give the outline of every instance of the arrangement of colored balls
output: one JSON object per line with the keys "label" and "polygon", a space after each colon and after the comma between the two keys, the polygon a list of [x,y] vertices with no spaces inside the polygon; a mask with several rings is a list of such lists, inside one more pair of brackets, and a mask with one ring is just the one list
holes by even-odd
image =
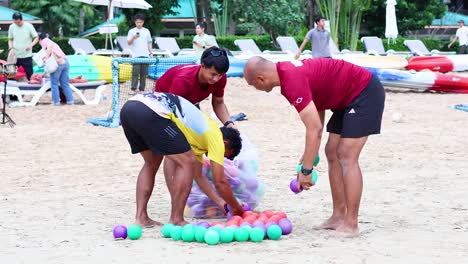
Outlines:
{"label": "arrangement of colored balls", "polygon": [[274,240],[279,240],[283,235],[287,235],[291,233],[293,229],[293,225],[284,212],[274,212],[270,210],[266,210],[260,213],[246,210],[242,216],[232,216],[226,223],[214,222],[196,222],[182,226],[175,226],[169,223],[164,225],[161,230],[162,237],[171,238],[175,241],[181,240],[185,242],[194,242],[205,243],[209,245],[213,245],[224,244],[234,242],[243,242],[250,241],[258,243],[265,239]]}
{"label": "arrangement of colored balls", "polygon": [[142,230],[140,226],[136,224],[133,224],[127,227],[124,225],[119,225],[121,224],[117,225],[113,228],[113,235],[114,239],[126,239],[127,237],[131,239],[131,240],[135,240],[139,239],[142,235]]}

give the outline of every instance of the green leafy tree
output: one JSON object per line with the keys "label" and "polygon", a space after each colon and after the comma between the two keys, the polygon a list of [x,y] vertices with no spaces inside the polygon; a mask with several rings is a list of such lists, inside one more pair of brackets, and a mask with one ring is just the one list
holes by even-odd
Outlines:
{"label": "green leafy tree", "polygon": [[[398,26],[400,34],[403,35],[412,30],[421,29],[425,26],[430,25],[432,20],[441,17],[447,9],[446,4],[439,0],[398,0],[395,7]],[[372,0],[370,7],[363,15],[363,24],[368,35],[380,36],[384,36],[385,30],[386,0]]]}
{"label": "green leafy tree", "polygon": [[330,21],[330,33],[332,38],[339,46],[354,50],[356,49],[361,25],[362,11],[369,9],[370,0],[315,0],[323,16]]}
{"label": "green leafy tree", "polygon": [[218,7],[215,3],[217,2],[212,2],[212,4],[211,8],[213,11],[213,16],[215,32],[217,36],[226,36],[228,32],[228,23],[230,16],[228,12],[228,0],[223,0],[222,5],[222,6],[218,8]]}
{"label": "green leafy tree", "polygon": [[278,35],[286,35],[291,28],[299,30],[302,22],[303,17],[302,10],[298,2],[299,1],[277,0],[252,0],[248,1],[242,0],[244,1],[233,1],[229,3],[229,9],[232,13],[233,17],[237,19],[242,19],[246,22],[257,22],[271,37],[274,41]]}
{"label": "green leafy tree", "polygon": [[173,14],[175,13],[171,9],[174,7],[179,7],[178,0],[145,0],[153,7],[147,10],[137,9],[122,9],[123,14],[125,14],[129,28],[134,27],[134,23],[133,19],[134,15],[138,13],[142,13],[145,17],[145,26],[154,34],[161,31],[164,27],[164,26],[161,20],[164,15]]}
{"label": "green leafy tree", "polygon": [[48,0],[37,0],[33,1],[29,0],[16,0],[11,2],[12,8],[39,17],[44,23],[39,28],[39,30],[50,33],[55,36],[60,35],[74,35],[78,33],[80,24],[79,18],[80,16],[80,8],[83,8],[85,14],[84,15],[85,27],[90,27],[96,25],[100,20],[97,9],[92,6],[77,2],[78,1]]}

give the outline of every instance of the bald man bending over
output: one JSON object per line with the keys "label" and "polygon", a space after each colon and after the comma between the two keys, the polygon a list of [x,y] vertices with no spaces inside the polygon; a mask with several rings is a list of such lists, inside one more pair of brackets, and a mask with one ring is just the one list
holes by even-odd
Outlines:
{"label": "bald man bending over", "polygon": [[262,91],[269,92],[276,86],[281,86],[281,93],[296,109],[306,129],[305,149],[301,159],[303,166],[302,171],[298,173],[298,184],[307,190],[312,186],[311,175],[313,168],[313,161],[319,149],[324,121],[324,111],[330,109],[333,113],[327,125],[327,131],[329,135],[325,150],[328,163],[330,184],[333,203],[333,212],[330,218],[315,228],[336,230],[338,235],[348,237],[354,237],[359,235],[358,222],[358,215],[363,183],[358,158],[370,134],[380,134],[382,116],[384,108],[385,92],[380,82],[368,70],[342,60],[319,58],[297,61],[273,63],[260,57],[253,57],[247,63],[244,69],[244,76],[248,84]]}

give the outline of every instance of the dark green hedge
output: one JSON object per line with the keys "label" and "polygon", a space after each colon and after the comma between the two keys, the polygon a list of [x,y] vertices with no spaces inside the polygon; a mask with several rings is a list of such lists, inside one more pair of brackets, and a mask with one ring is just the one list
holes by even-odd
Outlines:
{"label": "dark green hedge", "polygon": [[[235,51],[239,49],[234,45],[234,40],[239,39],[245,39],[249,38],[253,39],[261,50],[278,50],[268,35],[262,35],[258,36],[235,36],[217,37],[217,41],[220,46]],[[436,49],[443,51],[458,51],[459,49],[458,42],[449,49],[447,47],[448,41],[442,41],[439,39],[421,39],[429,50]],[[383,42],[386,50],[391,49],[398,51],[407,51],[407,48],[403,44],[404,38],[398,38],[394,45],[392,41],[390,46],[385,38]],[[62,38],[54,38],[53,40],[58,43],[66,54],[73,54],[74,52],[70,45],[68,43],[68,37]],[[182,37],[176,38],[180,48],[192,48],[192,42],[193,36]],[[96,37],[88,37],[96,48],[104,48],[105,44],[105,36],[100,36]],[[6,37],[0,37],[0,49],[8,49],[8,41]],[[363,51],[364,48],[361,42],[358,42],[358,46],[357,50]],[[0,59],[6,59],[7,52],[0,53]],[[296,42],[300,45],[303,38],[295,37]],[[40,50],[40,45],[35,45],[34,50],[35,52]],[[310,49],[310,42],[306,48],[306,49]]]}

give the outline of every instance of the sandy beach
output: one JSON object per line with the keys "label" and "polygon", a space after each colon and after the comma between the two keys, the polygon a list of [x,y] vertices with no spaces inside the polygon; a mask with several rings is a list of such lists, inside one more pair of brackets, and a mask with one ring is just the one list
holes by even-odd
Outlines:
{"label": "sandy beach", "polygon": [[[360,213],[360,237],[353,239],[336,238],[331,231],[316,231],[311,228],[331,215],[331,197],[323,148],[328,136],[324,134],[320,152],[323,161],[318,165],[319,181],[310,191],[296,195],[289,191],[289,182],[294,176],[295,166],[303,151],[304,127],[297,113],[279,93],[279,88],[268,94],[248,86],[243,78],[229,78],[225,98],[231,114],[245,113],[249,120],[236,123],[238,127],[257,146],[260,155],[258,176],[267,184],[265,196],[257,210],[271,209],[286,212],[294,225],[293,233],[276,241],[236,243],[212,246],[206,244],[177,242],[162,238],[159,227],[144,230],[141,240],[114,241],[111,230],[115,224],[131,224],[134,219],[136,178],[142,164],[140,155],[132,155],[122,130],[92,126],[86,123],[87,118],[104,117],[109,109],[109,100],[96,106],[78,105],[56,107],[50,104],[50,93],[35,107],[7,108],[8,112],[17,124],[13,129],[0,124],[0,165],[2,182],[0,186],[0,263],[466,263],[468,259],[468,143],[467,135],[468,113],[450,108],[455,104],[468,103],[468,95],[452,94],[417,93],[388,88],[381,135],[371,136],[361,155],[361,167],[364,177],[364,188]],[[163,222],[168,220],[169,196],[161,169],[156,178],[155,190],[149,204],[149,212],[154,219]],[[201,108],[209,115],[212,111],[209,101],[204,101]],[[105,93],[111,99],[109,87]]]}

